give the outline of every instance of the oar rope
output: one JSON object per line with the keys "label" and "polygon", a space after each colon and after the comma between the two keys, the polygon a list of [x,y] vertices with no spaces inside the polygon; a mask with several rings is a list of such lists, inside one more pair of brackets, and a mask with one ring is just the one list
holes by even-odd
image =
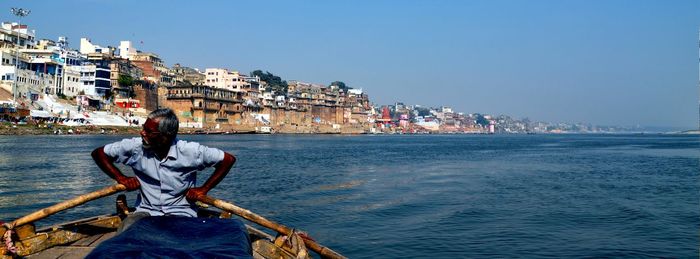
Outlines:
{"label": "oar rope", "polygon": [[30,223],[42,219],[58,212],[78,206],[87,202],[107,196],[127,189],[123,184],[116,184],[97,191],[82,195],[66,201],[58,203],[49,207],[39,210],[15,220],[13,222],[3,224],[7,229],[4,237],[5,245],[8,251],[15,253],[16,249],[11,239],[11,233],[15,227]]}
{"label": "oar rope", "polygon": [[[198,200],[204,203],[214,206],[218,208],[235,214],[253,222],[288,236],[291,235],[294,230],[286,226],[276,223],[265,218],[250,211],[227,202],[205,195],[199,198]],[[309,238],[302,238],[306,246],[320,255],[325,258],[347,258],[343,256],[327,247],[321,245]]]}

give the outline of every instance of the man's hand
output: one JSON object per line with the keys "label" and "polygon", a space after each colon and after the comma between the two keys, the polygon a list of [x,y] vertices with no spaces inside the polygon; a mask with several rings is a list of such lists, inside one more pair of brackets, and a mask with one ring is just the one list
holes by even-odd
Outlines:
{"label": "man's hand", "polygon": [[196,187],[194,188],[190,188],[186,194],[186,198],[192,202],[197,201],[200,199],[198,198],[205,196],[208,192],[209,190],[205,188],[201,187]]}
{"label": "man's hand", "polygon": [[96,164],[99,168],[111,178],[116,180],[120,184],[125,185],[128,191],[136,190],[141,186],[137,178],[133,177],[128,177],[122,174],[120,170],[113,164],[113,158],[109,157],[104,151],[104,146],[96,148],[91,154]]}
{"label": "man's hand", "polygon": [[117,181],[118,183],[126,186],[128,192],[129,191],[130,191],[138,189],[140,186],[140,184],[137,178],[135,177],[124,177],[122,178],[118,178]]}

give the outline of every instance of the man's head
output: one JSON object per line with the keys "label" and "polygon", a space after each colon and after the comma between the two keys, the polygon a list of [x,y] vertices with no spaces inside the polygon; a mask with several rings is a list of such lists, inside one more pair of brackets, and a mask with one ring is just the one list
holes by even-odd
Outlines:
{"label": "man's head", "polygon": [[168,148],[177,135],[179,124],[177,117],[171,109],[164,108],[155,110],[149,114],[147,119],[143,126],[141,133],[144,148],[149,149],[161,149]]}

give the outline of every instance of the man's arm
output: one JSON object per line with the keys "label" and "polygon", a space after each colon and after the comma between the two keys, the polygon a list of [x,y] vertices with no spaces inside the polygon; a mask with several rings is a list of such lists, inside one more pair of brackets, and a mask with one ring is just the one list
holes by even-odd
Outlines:
{"label": "man's arm", "polygon": [[186,195],[186,198],[192,201],[196,201],[200,197],[205,195],[213,188],[219,183],[223,180],[223,178],[227,175],[237,159],[234,156],[228,153],[224,152],[224,159],[215,165],[215,170],[209,178],[201,187],[197,187],[189,189]]}
{"label": "man's arm", "polygon": [[113,164],[113,160],[104,152],[104,146],[96,149],[91,153],[93,159],[100,169],[104,172],[111,178],[115,180],[119,183],[125,185],[129,191],[138,189],[140,186],[138,179],[134,177],[127,177]]}

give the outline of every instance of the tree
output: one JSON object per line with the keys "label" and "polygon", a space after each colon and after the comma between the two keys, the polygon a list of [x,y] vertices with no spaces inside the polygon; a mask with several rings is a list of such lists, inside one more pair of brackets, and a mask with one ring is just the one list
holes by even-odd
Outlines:
{"label": "tree", "polygon": [[134,78],[129,75],[119,75],[118,82],[121,87],[127,87],[129,90],[129,96],[130,98],[134,98],[136,95],[132,88],[135,83],[135,82]]}
{"label": "tree", "polygon": [[330,86],[336,86],[341,89],[346,90],[351,89],[353,88],[347,87],[345,83],[341,81],[335,81],[331,83],[330,82]]}
{"label": "tree", "polygon": [[417,107],[414,109],[418,112],[418,116],[422,116],[423,117],[431,115],[430,110],[430,109],[423,107]]}
{"label": "tree", "polygon": [[275,92],[285,95],[287,94],[288,86],[287,82],[283,80],[278,76],[276,76],[268,71],[264,73],[260,70],[256,70],[252,72],[251,71],[250,76],[254,77],[256,76],[260,78],[260,80],[266,82],[270,88]]}
{"label": "tree", "polygon": [[118,82],[120,86],[123,86],[130,87],[134,85],[134,79],[129,75],[119,75]]}
{"label": "tree", "polygon": [[491,122],[482,115],[481,114],[477,114],[476,123],[484,127],[489,125],[490,123]]}

